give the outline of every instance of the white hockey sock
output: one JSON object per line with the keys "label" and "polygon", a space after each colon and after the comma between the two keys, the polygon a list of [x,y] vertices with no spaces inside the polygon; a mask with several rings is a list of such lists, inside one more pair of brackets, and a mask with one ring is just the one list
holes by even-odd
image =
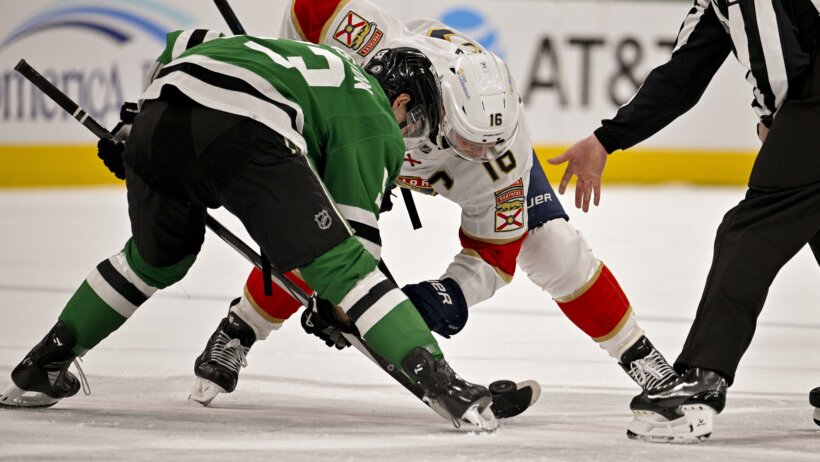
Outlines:
{"label": "white hockey sock", "polygon": [[244,295],[240,299],[239,303],[231,307],[231,311],[250,326],[254,331],[257,340],[263,340],[267,338],[273,330],[277,330],[282,326],[282,322],[276,323],[270,321],[261,315],[248,300]]}
{"label": "white hockey sock", "polygon": [[600,347],[605,350],[613,358],[619,361],[624,353],[637,341],[644,335],[644,331],[639,327],[633,313],[630,312],[627,320],[618,332],[613,336],[604,341],[599,342]]}

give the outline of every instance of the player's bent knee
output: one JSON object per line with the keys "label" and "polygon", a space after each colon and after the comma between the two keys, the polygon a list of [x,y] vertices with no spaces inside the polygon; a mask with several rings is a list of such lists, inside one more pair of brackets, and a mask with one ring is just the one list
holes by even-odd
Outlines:
{"label": "player's bent knee", "polygon": [[554,219],[539,227],[531,230],[522,247],[518,262],[519,265],[532,281],[556,299],[564,298],[576,292],[586,284],[596,273],[600,264],[580,232],[563,219]]}
{"label": "player's bent knee", "polygon": [[465,298],[460,287],[453,279],[447,278],[440,280],[424,281],[420,283],[406,285],[401,289],[415,306],[430,329],[447,339],[461,331],[466,324],[468,316],[468,310]]}
{"label": "player's bent knee", "polygon": [[131,238],[126,244],[121,254],[125,259],[129,268],[143,281],[150,286],[158,289],[162,289],[171,285],[177,282],[183,278],[191,267],[196,259],[196,254],[186,256],[179,261],[171,265],[159,267],[148,263],[140,254],[133,240]]}

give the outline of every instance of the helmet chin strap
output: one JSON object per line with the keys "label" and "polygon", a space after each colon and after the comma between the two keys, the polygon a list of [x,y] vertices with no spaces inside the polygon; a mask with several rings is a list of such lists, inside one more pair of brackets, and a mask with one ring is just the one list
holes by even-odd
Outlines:
{"label": "helmet chin strap", "polygon": [[431,141],[435,144],[441,149],[449,149],[450,145],[442,133],[442,130],[437,130],[437,132],[435,135],[435,140],[433,140],[433,136],[431,133]]}

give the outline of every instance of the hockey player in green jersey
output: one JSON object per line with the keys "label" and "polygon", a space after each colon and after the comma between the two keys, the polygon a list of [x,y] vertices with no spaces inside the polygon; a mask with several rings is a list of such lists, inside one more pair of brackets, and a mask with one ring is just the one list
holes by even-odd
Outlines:
{"label": "hockey player in green jersey", "polygon": [[0,396],[0,405],[15,407],[45,407],[78,393],[81,381],[67,370],[70,364],[120,327],[153,293],[180,280],[192,265],[204,241],[206,209],[222,207],[237,216],[274,265],[283,272],[297,270],[301,278],[323,298],[341,309],[369,346],[418,384],[437,408],[480,429],[494,429],[497,424],[489,409],[491,395],[485,387],[466,382],[452,371],[420,314],[400,289],[377,268],[377,262],[356,237],[346,218],[354,215],[373,225],[369,231],[378,235],[377,220],[383,192],[397,177],[405,152],[417,140],[425,139],[440,120],[438,84],[431,62],[415,49],[399,48],[387,51],[401,56],[414,78],[412,87],[389,102],[378,81],[391,78],[383,68],[363,70],[333,47],[248,36],[226,37],[214,32],[199,30],[169,34],[167,47],[158,60],[122,154],[132,235],[120,252],[100,263],[79,287],[58,317],[58,322],[11,373],[13,383]]}

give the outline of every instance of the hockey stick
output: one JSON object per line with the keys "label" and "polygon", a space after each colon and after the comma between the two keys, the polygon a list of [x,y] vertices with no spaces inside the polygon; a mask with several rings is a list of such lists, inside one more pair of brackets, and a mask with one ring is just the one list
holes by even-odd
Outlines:
{"label": "hockey stick", "polygon": [[214,0],[215,3],[218,9],[227,23],[231,31],[235,35],[245,35],[246,32],[231,7],[226,0]]}
{"label": "hockey stick", "polygon": [[13,69],[21,74],[69,114],[73,116],[77,120],[99,138],[119,141],[112,133],[103,127],[87,114],[83,109],[43,76],[22,58]]}
{"label": "hockey stick", "polygon": [[[360,336],[348,333],[343,333],[345,340],[378,365],[418,398],[423,399],[424,392],[418,384],[411,382],[407,376],[390,362],[372,349]],[[258,269],[263,270],[262,258],[259,254],[208,214],[206,218],[206,224],[213,232]],[[278,270],[271,265],[270,268],[271,280],[310,310],[311,298],[300,287],[288,279]]]}
{"label": "hockey stick", "polygon": [[[99,138],[117,140],[115,136],[93,119],[72,100],[22,59],[14,68],[45,94],[67,112],[71,114],[95,135]],[[390,362],[376,352],[360,337],[356,335],[344,333],[346,340],[389,374],[417,397],[421,399],[424,394],[423,390]],[[206,213],[206,226],[225,242],[256,267],[263,271],[262,257],[210,215]],[[297,285],[291,281],[270,264],[271,280],[304,306],[310,306],[310,297]]]}

